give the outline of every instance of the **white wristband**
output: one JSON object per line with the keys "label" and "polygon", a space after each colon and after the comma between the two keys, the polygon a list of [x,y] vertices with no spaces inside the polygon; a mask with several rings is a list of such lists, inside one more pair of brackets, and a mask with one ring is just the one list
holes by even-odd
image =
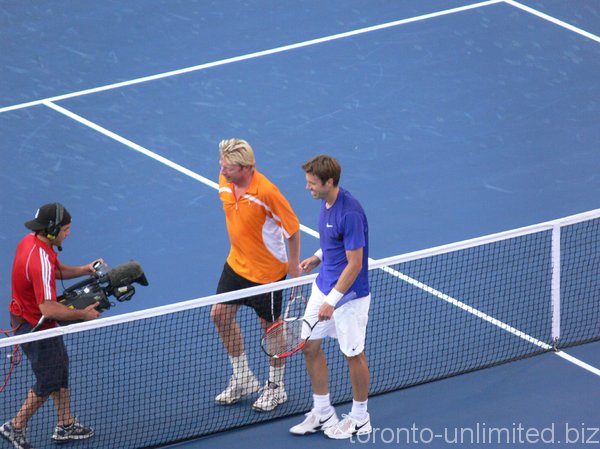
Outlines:
{"label": "white wristband", "polygon": [[321,262],[323,258],[323,252],[321,248],[319,248],[314,254]]}
{"label": "white wristband", "polygon": [[334,307],[335,307],[337,303],[341,300],[344,295],[344,294],[338,291],[337,291],[334,287],[326,297],[325,299],[325,303],[326,303]]}

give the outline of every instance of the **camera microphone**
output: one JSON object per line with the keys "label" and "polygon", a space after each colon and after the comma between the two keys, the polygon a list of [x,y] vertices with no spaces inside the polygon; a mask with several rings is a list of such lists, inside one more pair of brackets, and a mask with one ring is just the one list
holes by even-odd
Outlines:
{"label": "camera microphone", "polygon": [[109,270],[106,275],[108,278],[109,282],[112,287],[125,286],[136,282],[144,286],[148,286],[148,282],[141,266],[137,261],[131,261]]}

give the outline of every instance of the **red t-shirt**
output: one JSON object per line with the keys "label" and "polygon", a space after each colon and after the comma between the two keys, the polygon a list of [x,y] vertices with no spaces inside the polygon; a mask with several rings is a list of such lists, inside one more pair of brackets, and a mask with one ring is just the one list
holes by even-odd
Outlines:
{"label": "red t-shirt", "polygon": [[[35,234],[31,233],[25,236],[17,246],[12,273],[12,300],[9,306],[10,313],[24,318],[32,327],[37,324],[42,315],[38,305],[47,300],[56,300],[56,271],[59,262],[55,251],[52,246],[38,239]],[[40,328],[45,329],[57,326],[55,321],[48,321]]]}

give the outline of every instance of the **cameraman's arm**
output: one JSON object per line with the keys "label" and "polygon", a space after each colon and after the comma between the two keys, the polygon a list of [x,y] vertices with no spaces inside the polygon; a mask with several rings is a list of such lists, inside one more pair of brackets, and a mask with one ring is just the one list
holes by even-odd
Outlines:
{"label": "cameraman's arm", "polygon": [[55,274],[57,278],[62,279],[71,279],[82,276],[91,275],[95,273],[95,269],[93,267],[94,264],[99,261],[99,262],[104,263],[103,259],[97,259],[92,262],[88,264],[79,266],[72,266],[64,264],[60,262]]}
{"label": "cameraman's arm", "polygon": [[100,312],[94,308],[99,304],[97,302],[83,309],[71,309],[58,302],[50,300],[45,300],[38,306],[43,316],[47,319],[58,321],[92,320],[100,316]]}

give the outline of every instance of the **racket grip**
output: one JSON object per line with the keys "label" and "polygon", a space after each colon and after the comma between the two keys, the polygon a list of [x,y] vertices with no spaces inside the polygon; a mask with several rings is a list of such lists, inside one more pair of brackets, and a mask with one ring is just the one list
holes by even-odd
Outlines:
{"label": "racket grip", "polygon": [[34,332],[36,331],[42,326],[46,319],[45,316],[42,315],[42,316],[38,322],[32,329],[30,332]]}

